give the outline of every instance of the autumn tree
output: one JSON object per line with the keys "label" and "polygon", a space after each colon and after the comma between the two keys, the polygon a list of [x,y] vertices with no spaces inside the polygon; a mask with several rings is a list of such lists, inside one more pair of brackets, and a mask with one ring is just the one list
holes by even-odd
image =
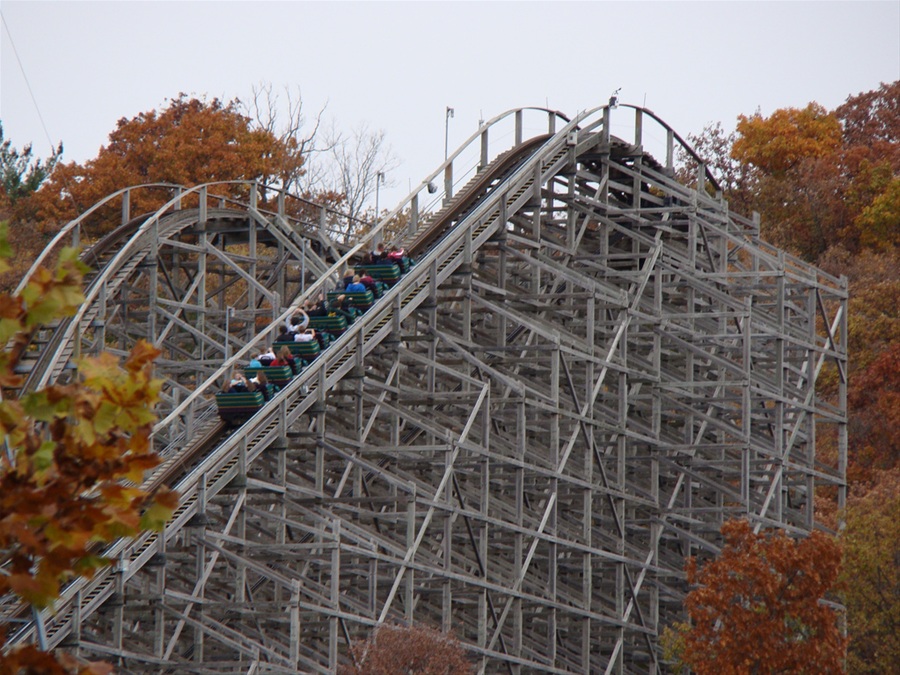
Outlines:
{"label": "autumn tree", "polygon": [[[898,348],[900,344],[900,248],[881,250],[865,249],[853,256],[846,248],[835,246],[819,259],[820,266],[831,274],[846,276],[850,285],[847,322],[849,363],[847,412],[848,416],[849,453],[848,482],[871,481],[874,470],[885,469],[900,465],[900,436],[896,433],[898,394],[900,388],[900,372],[897,368]],[[817,447],[820,455],[823,444],[832,444],[836,439],[829,434],[822,434],[817,440]]]}
{"label": "autumn tree", "polygon": [[[202,100],[182,94],[159,110],[142,113],[131,119],[121,118],[96,158],[81,165],[74,162],[58,166],[45,186],[35,195],[34,212],[38,219],[67,220],[117,190],[133,185],[152,183],[167,183],[189,186],[216,181],[258,181],[265,184],[277,184],[283,176],[295,176],[301,169],[304,159],[295,136],[280,138],[268,130],[256,127],[241,111],[239,101]],[[160,206],[160,198],[140,192],[131,208],[138,214]]]}
{"label": "autumn tree", "polygon": [[871,484],[857,484],[851,492],[846,511],[846,525],[843,535],[844,557],[842,574],[844,603],[847,609],[848,647],[848,669],[850,673],[877,675],[894,671],[900,661],[900,469],[878,473],[876,478]]}
{"label": "autumn tree", "polygon": [[423,626],[406,627],[385,625],[380,627],[371,639],[355,646],[352,650],[353,665],[342,670],[343,675],[470,675],[473,671],[462,646],[454,637]]}
{"label": "autumn tree", "polygon": [[895,236],[890,226],[896,203],[894,180],[900,169],[900,80],[851,97],[832,112],[813,102],[804,108],[783,108],[766,117],[758,113],[739,116],[734,132],[728,133],[718,125],[708,125],[701,134],[688,137],[718,179],[733,209],[746,215],[755,210],[761,214],[763,235],[766,239],[813,262],[832,246],[842,246],[854,254],[862,248],[882,247]]}
{"label": "autumn tree", "polygon": [[[62,585],[77,577],[89,576],[112,561],[101,557],[102,544],[149,529],[161,529],[176,505],[176,495],[162,489],[153,495],[140,488],[145,472],[160,462],[149,442],[161,382],[152,377],[152,364],[159,351],[141,341],[122,365],[110,354],[78,360],[78,380],[70,384],[59,384],[0,401],[0,439],[6,446],[0,461],[0,547],[5,565],[0,578],[0,597],[11,591],[35,608],[49,607],[58,596]],[[74,313],[82,300],[81,281],[84,270],[72,249],[62,253],[56,271],[39,269],[19,296],[0,293],[0,342],[9,346],[25,342],[32,328]],[[32,646],[5,650],[5,630],[0,636],[0,672],[103,672],[103,666],[82,666],[69,657],[45,653]],[[14,348],[0,352],[0,385],[6,390],[20,388],[23,378],[13,372]],[[4,225],[0,230],[0,260],[10,257]]]}
{"label": "autumn tree", "polygon": [[739,115],[736,129],[738,136],[732,148],[734,158],[768,175],[782,176],[806,160],[830,157],[839,148],[841,141],[841,127],[838,119],[815,102],[802,109],[788,108],[775,110],[769,117],[764,117],[758,112],[750,116]]}
{"label": "autumn tree", "polygon": [[840,165],[841,127],[838,118],[818,104],[812,103],[802,109],[787,108],[776,110],[768,118],[758,114],[737,117],[736,137],[731,150],[733,159],[750,168],[753,195],[748,204],[762,215],[762,233],[769,241],[813,261],[840,235],[844,207],[840,197],[843,178]]}
{"label": "autumn tree", "polygon": [[900,189],[900,177],[894,177],[885,186],[860,213],[857,217],[855,223],[859,231],[860,242],[868,248],[885,250],[900,246]]}
{"label": "autumn tree", "polygon": [[876,89],[851,96],[833,111],[842,124],[844,145],[857,149],[874,163],[887,162],[895,172],[900,170],[900,80],[890,83],[883,83]]}
{"label": "autumn tree", "polygon": [[780,531],[756,535],[746,519],[725,522],[722,528],[725,543],[719,556],[701,566],[695,558],[690,559],[686,567],[688,582],[695,588],[686,596],[685,605],[689,620],[675,640],[679,661],[699,674],[732,675],[756,673],[843,673],[842,666],[845,642],[840,633],[836,613],[823,601],[837,581],[842,550],[835,540],[816,531],[803,540],[795,541]]}
{"label": "autumn tree", "polygon": [[[900,340],[900,153],[900,80],[852,96],[830,113],[814,102],[803,108],[780,109],[765,117],[759,113],[739,117],[734,133],[713,124],[691,140],[720,181],[733,210],[748,215],[755,210],[761,214],[761,237],[818,265],[835,276],[847,276],[849,283],[849,463],[848,476],[852,481],[873,479],[872,471],[900,465],[900,441],[890,425],[892,392],[897,383],[890,368],[895,357],[884,352]],[[835,438],[825,432],[818,437],[820,456],[836,455]]]}
{"label": "autumn tree", "polygon": [[886,235],[896,241],[896,228],[884,228],[882,218],[891,216],[891,205],[896,203],[896,188],[893,184],[900,172],[900,80],[890,83],[883,83],[878,89],[851,96],[833,112],[842,125],[843,137],[841,165],[846,181],[843,197],[847,210],[847,222],[840,244],[853,252],[861,248],[883,248]]}
{"label": "autumn tree", "polygon": [[[750,167],[734,158],[732,150],[738,134],[734,131],[727,132],[720,121],[706,125],[699,134],[688,134],[687,140],[694,151],[706,164],[706,169],[714,176],[731,208],[738,213],[749,214],[752,209],[751,200],[753,196]],[[680,148],[678,157],[679,163],[676,173],[676,178],[685,185],[695,185],[698,166],[692,155]]]}

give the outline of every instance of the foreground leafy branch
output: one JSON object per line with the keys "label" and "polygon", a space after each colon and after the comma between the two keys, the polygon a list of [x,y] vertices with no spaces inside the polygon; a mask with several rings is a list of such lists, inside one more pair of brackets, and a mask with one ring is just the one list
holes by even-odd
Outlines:
{"label": "foreground leafy branch", "polygon": [[[51,606],[64,584],[77,577],[88,577],[111,561],[99,555],[103,544],[150,529],[161,529],[177,504],[177,495],[162,489],[152,495],[140,488],[145,472],[160,463],[149,440],[162,381],[152,378],[153,361],[159,353],[151,344],[139,342],[122,365],[110,354],[78,360],[78,376],[72,384],[57,384],[0,402],[0,443],[4,444],[0,464],[0,596],[12,592],[37,609]],[[73,251],[65,251],[55,271],[40,270],[19,296],[0,294],[0,343],[15,347],[24,345],[33,326],[74,314],[83,299],[81,286],[84,269]],[[13,650],[5,649],[6,633],[0,634],[0,672],[103,672],[105,665],[79,665],[68,656],[42,653],[32,646]],[[23,379],[13,370],[16,348],[0,352],[0,385],[6,390],[20,388]],[[4,226],[0,230],[0,267],[9,254]]]}

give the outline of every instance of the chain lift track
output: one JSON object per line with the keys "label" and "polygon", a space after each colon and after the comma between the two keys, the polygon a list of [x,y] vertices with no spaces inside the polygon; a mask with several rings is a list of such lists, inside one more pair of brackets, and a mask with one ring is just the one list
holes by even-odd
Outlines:
{"label": "chain lift track", "polygon": [[[285,215],[289,195],[278,193],[274,212],[260,208],[261,186],[246,184],[244,202],[218,196],[226,186],[142,186],[116,193],[66,228],[51,248],[79,237],[85,217],[121,203],[121,227],[83,254],[98,265],[86,282],[86,303],[75,318],[36,330],[17,364],[32,389],[70,377],[72,357],[106,349],[123,354],[141,337],[163,349],[157,367],[166,384],[153,442],[164,459],[145,486],[169,485],[181,493],[181,504],[164,532],[116,542],[106,552],[117,564],[67,586],[53,610],[31,613],[8,597],[0,605],[13,644],[32,642],[110,661],[125,673],[332,673],[350,661],[349,649],[383,623],[424,624],[451,631],[461,640],[480,673],[665,673],[659,639],[664,628],[682,619],[686,557],[716,555],[723,521],[737,516],[802,537],[817,527],[813,506],[818,490],[836,490],[842,504],[846,488],[846,284],[762,242],[757,222],[729,212],[704,164],[674,131],[647,109],[622,105],[585,111],[571,120],[554,111],[524,107],[489,120],[396,208],[354,243],[329,229],[334,213],[309,223]],[[301,302],[335,286],[347,266],[400,220],[405,231],[394,238],[417,259],[410,271],[265,407],[240,427],[227,427],[217,419],[213,395],[231,373],[273,340],[277,327]],[[129,195],[140,189],[168,190],[169,201],[156,213],[132,218]],[[690,187],[675,180],[675,152],[681,150],[699,166]],[[838,457],[817,456],[816,437],[835,435]],[[815,384],[827,370],[836,396],[821,398]],[[610,121],[621,118],[634,140],[613,136]]]}

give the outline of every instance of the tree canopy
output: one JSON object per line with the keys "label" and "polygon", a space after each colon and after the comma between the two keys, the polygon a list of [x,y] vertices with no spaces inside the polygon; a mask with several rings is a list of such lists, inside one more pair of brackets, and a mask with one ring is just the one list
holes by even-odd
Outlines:
{"label": "tree canopy", "polygon": [[343,675],[469,675],[474,671],[460,643],[452,636],[424,626],[405,627],[387,625],[379,627],[371,639],[357,645],[352,650],[354,665],[341,671]]}
{"label": "tree canopy", "polygon": [[2,123],[0,123],[0,210],[14,209],[20,200],[29,196],[35,192],[54,169],[63,154],[62,142],[57,146],[46,160],[35,157],[31,143],[27,145],[20,151],[13,147],[10,139],[4,139]]}
{"label": "tree canopy", "polygon": [[850,639],[848,654],[848,672],[875,675],[892,672],[900,661],[900,471],[893,470],[880,474],[876,483],[856,486],[850,497],[845,531],[843,535],[844,557],[842,576],[844,589],[843,596],[848,615],[848,632]]}
{"label": "tree canopy", "polygon": [[[813,102],[804,109],[779,109],[766,118],[758,114],[739,117],[734,132],[715,124],[691,139],[720,180],[726,197],[737,212],[759,211],[763,238],[814,263],[835,276],[846,276],[849,285],[848,340],[848,480],[852,490],[845,513],[838,513],[831,493],[817,494],[817,509],[837,530],[840,518],[846,518],[843,595],[848,610],[849,672],[882,672],[897,660],[896,628],[900,609],[900,593],[888,567],[897,561],[896,504],[885,485],[897,487],[896,472],[900,466],[900,417],[900,178],[900,80],[851,96],[832,112]],[[825,431],[816,437],[819,461],[837,463],[837,434]],[[837,374],[823,371],[818,395],[835,398]]]}
{"label": "tree canopy", "polygon": [[781,176],[802,162],[810,159],[827,158],[837,150],[841,142],[841,127],[836,117],[817,104],[812,103],[802,110],[790,108],[777,110],[766,118],[757,113],[751,116],[739,115],[737,126],[738,137],[734,144],[731,154],[739,162],[750,165],[766,175]]}
{"label": "tree canopy", "polygon": [[837,580],[840,564],[841,548],[834,540],[818,531],[799,541],[793,540],[780,531],[756,535],[746,520],[727,521],[722,528],[725,544],[719,556],[701,566],[693,557],[687,564],[687,581],[695,587],[684,600],[690,622],[680,639],[680,660],[699,675],[728,675],[790,673],[843,673],[844,640],[840,633],[837,614],[822,602]]}
{"label": "tree canopy", "polygon": [[[217,181],[257,180],[262,183],[275,184],[285,175],[292,175],[302,170],[304,159],[293,136],[280,138],[270,131],[253,126],[250,118],[243,114],[238,100],[223,102],[216,98],[206,101],[181,94],[160,110],[148,111],[130,119],[121,118],[97,157],[82,164],[70,163],[58,165],[47,184],[35,196],[34,211],[37,218],[61,221],[69,219],[111,193],[128,186],[149,183],[168,183],[188,186]],[[150,197],[142,196],[146,203],[139,202],[132,205],[137,213],[156,208],[161,205]]]}

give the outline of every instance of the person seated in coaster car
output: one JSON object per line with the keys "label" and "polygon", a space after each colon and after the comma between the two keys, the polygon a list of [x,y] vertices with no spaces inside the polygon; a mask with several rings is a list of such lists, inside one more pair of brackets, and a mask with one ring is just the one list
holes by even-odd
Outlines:
{"label": "person seated in coaster car", "polygon": [[316,331],[310,328],[303,331],[298,332],[294,334],[293,339],[294,342],[308,342],[312,341],[316,339]]}
{"label": "person seated in coaster car", "polygon": [[349,285],[353,283],[354,279],[354,274],[352,268],[346,268],[342,276],[342,285],[345,290]]}
{"label": "person seated in coaster car", "polygon": [[251,390],[250,385],[246,377],[240,373],[234,373],[228,384],[224,389],[224,393],[243,393]]}
{"label": "person seated in coaster car", "polygon": [[255,391],[259,391],[263,394],[264,400],[269,401],[272,395],[272,392],[265,373],[260,371],[254,377],[249,380],[249,384],[253,386]]}
{"label": "person seated in coaster car", "polygon": [[371,262],[373,264],[380,264],[385,260],[387,253],[385,246],[383,242],[379,242],[376,247],[372,252],[370,256]]}
{"label": "person seated in coaster car", "polygon": [[322,292],[316,301],[307,301],[303,309],[304,313],[309,317],[320,316],[327,316],[329,312],[328,304],[327,304],[324,292]]}
{"label": "person seated in coaster car", "polygon": [[278,358],[274,361],[272,365],[279,366],[289,366],[293,374],[299,374],[300,370],[299,364],[287,345],[282,345],[279,350],[278,354]]}
{"label": "person seated in coaster car", "polygon": [[370,274],[364,274],[359,276],[360,283],[373,293],[374,298],[380,298],[386,289],[386,285],[381,282],[376,281]]}
{"label": "person seated in coaster car", "polygon": [[271,347],[265,351],[259,354],[256,358],[263,367],[266,367],[272,364],[277,358],[274,352]]}
{"label": "person seated in coaster car", "polygon": [[358,274],[354,276],[352,282],[346,286],[345,290],[349,293],[364,293],[367,289],[365,285],[361,282],[361,278]]}

